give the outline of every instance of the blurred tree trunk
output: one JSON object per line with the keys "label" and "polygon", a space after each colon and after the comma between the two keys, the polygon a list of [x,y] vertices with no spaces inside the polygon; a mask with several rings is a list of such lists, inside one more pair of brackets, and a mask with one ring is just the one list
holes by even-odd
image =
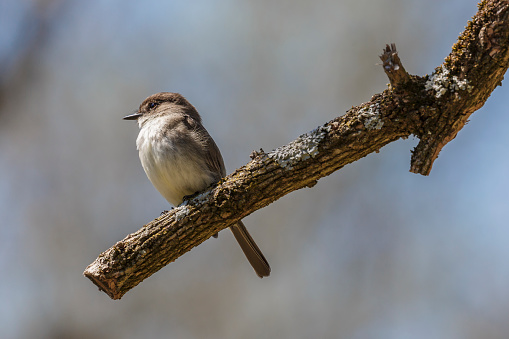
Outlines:
{"label": "blurred tree trunk", "polygon": [[33,66],[37,64],[37,60],[41,55],[40,51],[46,46],[51,36],[51,28],[53,24],[59,22],[58,18],[64,15],[71,2],[59,0],[37,0],[30,2],[30,5],[24,13],[21,19],[21,23],[17,25],[19,28],[15,33],[15,43],[9,54],[3,55],[0,61],[0,106],[3,105],[6,98],[10,98],[13,94],[23,92],[19,89],[25,88],[27,83],[29,83],[32,75]]}

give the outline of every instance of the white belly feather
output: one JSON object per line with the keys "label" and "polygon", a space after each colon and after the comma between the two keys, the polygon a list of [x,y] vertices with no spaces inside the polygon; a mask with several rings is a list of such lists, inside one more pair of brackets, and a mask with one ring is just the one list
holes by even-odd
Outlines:
{"label": "white belly feather", "polygon": [[154,186],[167,201],[177,207],[182,202],[184,196],[193,194],[208,187],[214,180],[209,170],[205,168],[205,162],[196,154],[184,154],[182,148],[175,147],[175,142],[168,136],[168,132],[164,138],[160,127],[165,125],[158,118],[148,122],[141,128],[136,142],[141,162],[147,176]]}

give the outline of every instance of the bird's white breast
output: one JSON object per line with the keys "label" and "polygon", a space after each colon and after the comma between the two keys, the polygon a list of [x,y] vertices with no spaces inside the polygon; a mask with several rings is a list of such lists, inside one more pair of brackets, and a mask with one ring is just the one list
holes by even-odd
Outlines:
{"label": "bird's white breast", "polygon": [[146,122],[141,128],[136,142],[139,153],[140,160],[147,176],[154,186],[166,200],[175,206],[179,205],[183,201],[183,197],[204,189],[214,181],[214,179],[206,168],[204,160],[199,157],[199,154],[190,154],[189,149],[184,149],[175,142],[176,135],[171,133],[165,133],[166,125],[165,121],[166,117],[159,117]]}

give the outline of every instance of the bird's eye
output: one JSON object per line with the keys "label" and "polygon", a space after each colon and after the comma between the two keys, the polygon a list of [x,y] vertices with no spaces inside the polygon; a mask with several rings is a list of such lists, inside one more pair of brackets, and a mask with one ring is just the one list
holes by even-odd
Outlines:
{"label": "bird's eye", "polygon": [[154,102],[150,102],[148,105],[149,110],[150,109],[154,109],[157,105],[158,107],[158,103]]}

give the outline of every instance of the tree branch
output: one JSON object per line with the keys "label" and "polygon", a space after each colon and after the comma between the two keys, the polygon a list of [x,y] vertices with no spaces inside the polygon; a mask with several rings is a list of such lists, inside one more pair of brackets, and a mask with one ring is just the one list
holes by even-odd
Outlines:
{"label": "tree branch", "polygon": [[345,114],[301,136],[294,141],[271,152],[254,152],[249,163],[222,180],[216,185],[149,223],[108,249],[86,268],[84,274],[113,299],[119,299],[128,291],[149,276],[216,233],[257,210],[266,206],[285,195],[301,188],[314,186],[318,180],[398,139],[414,135],[421,139],[411,156],[411,172],[428,175],[441,149],[458,134],[471,114],[483,105],[496,86],[500,85],[509,64],[509,3],[501,0],[487,0],[479,3],[479,9],[453,47],[451,53],[432,75],[421,77],[408,74],[403,67],[394,45],[385,48],[381,57],[384,69],[391,83],[390,88],[373,96],[369,102],[352,108]]}

